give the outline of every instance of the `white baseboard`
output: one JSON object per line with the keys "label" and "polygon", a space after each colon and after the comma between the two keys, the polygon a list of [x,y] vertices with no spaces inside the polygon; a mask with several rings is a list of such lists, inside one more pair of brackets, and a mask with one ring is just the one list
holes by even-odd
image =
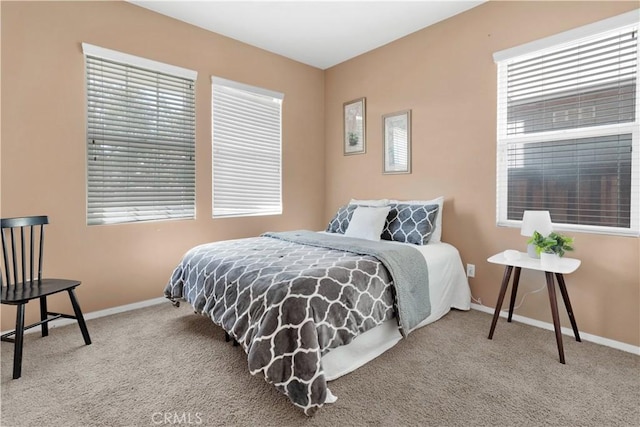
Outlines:
{"label": "white baseboard", "polygon": [[[124,305],[97,311],[83,314],[84,320],[89,320],[138,309],[160,304],[164,302],[169,303],[168,299],[164,297],[160,297],[138,302]],[[76,323],[75,319],[60,318],[49,322],[49,327],[50,329],[70,324]],[[42,331],[39,327],[34,327],[25,331],[25,334]],[[2,331],[0,334],[4,334],[10,331]]]}
{"label": "white baseboard", "polygon": [[[590,334],[580,331],[580,338],[587,341],[617,349],[637,355],[640,355],[640,347]],[[545,322],[518,315],[514,314],[512,320],[529,325],[552,331],[554,331],[554,327],[552,323]],[[487,313],[494,315],[495,308],[488,307],[480,304],[472,303],[470,308]],[[562,334],[574,337],[572,328],[561,327]],[[508,311],[501,310],[500,317],[507,318],[508,316]]]}
{"label": "white baseboard", "polygon": [[[152,299],[124,305],[88,313],[84,315],[85,320],[89,320],[129,311],[160,304],[168,301],[164,296]],[[590,334],[582,332],[580,332],[581,339],[627,352],[640,356],[640,347]],[[554,330],[553,324],[537,320],[514,314],[512,320],[529,325],[552,331]],[[53,328],[63,326],[69,324],[76,323],[75,319],[66,319],[62,318],[49,322],[49,328]],[[480,311],[491,314],[495,313],[493,308],[471,302],[471,308]],[[573,330],[565,327],[561,327],[562,334],[573,337]],[[24,332],[27,333],[38,332],[41,328],[32,328]],[[504,310],[500,312],[500,317],[507,318],[509,313]],[[3,334],[7,332],[0,332]]]}

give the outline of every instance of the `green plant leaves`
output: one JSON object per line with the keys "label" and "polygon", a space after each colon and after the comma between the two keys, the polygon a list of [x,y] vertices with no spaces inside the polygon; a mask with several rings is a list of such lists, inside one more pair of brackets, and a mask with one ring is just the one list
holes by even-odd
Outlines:
{"label": "green plant leaves", "polygon": [[545,237],[535,230],[533,236],[526,243],[533,244],[538,254],[543,253],[552,253],[557,254],[561,257],[564,256],[565,252],[574,250],[573,244],[575,240],[571,237],[565,236],[559,233],[553,232]]}

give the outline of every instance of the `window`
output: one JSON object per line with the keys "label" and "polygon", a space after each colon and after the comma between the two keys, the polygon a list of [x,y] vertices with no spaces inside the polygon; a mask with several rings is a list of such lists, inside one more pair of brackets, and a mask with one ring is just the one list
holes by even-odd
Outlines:
{"label": "window", "polygon": [[637,11],[629,13],[545,39],[494,54],[498,67],[498,128],[497,225],[519,226],[524,210],[550,210],[554,228],[616,234],[639,235],[640,229],[640,153],[638,138],[640,130],[638,84],[638,34]]}
{"label": "window", "polygon": [[195,97],[194,86],[197,74],[192,71],[83,43],[86,67],[87,105],[87,221],[89,225],[121,223],[140,221],[195,218]]}
{"label": "window", "polygon": [[282,214],[281,190],[281,109],[283,94],[215,77],[212,77],[212,137],[213,167],[213,217],[263,215]]}

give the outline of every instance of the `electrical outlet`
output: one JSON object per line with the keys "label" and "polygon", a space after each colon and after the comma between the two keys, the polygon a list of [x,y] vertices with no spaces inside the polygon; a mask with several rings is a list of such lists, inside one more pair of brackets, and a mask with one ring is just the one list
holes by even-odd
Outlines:
{"label": "electrical outlet", "polygon": [[475,277],[475,265],[473,264],[467,264],[466,269],[467,273],[467,277],[471,278]]}

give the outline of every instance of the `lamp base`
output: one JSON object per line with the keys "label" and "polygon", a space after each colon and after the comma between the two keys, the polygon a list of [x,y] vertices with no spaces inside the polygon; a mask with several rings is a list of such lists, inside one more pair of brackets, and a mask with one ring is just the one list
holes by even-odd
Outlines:
{"label": "lamp base", "polygon": [[527,252],[530,258],[540,259],[539,258],[541,257],[537,254],[535,247],[536,246],[532,244],[528,244],[527,247]]}

